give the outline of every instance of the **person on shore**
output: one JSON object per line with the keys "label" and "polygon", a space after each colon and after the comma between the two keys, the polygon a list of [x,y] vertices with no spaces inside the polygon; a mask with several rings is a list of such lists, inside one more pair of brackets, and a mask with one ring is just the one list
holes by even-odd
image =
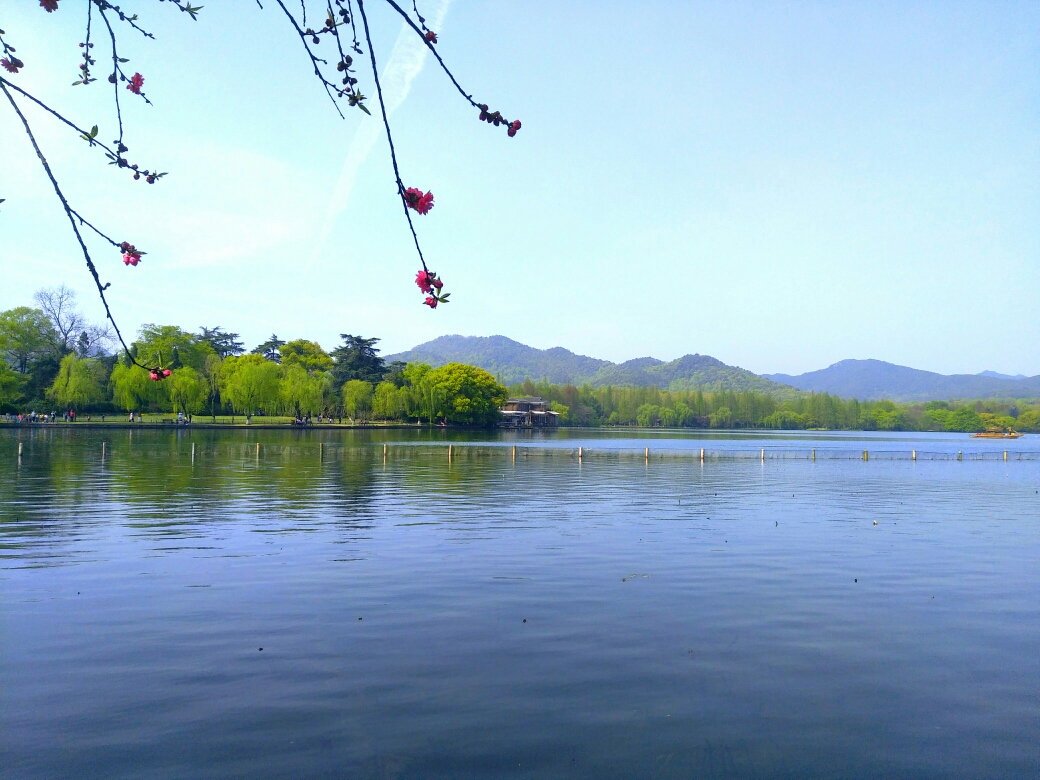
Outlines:
{"label": "person on shore", "polygon": [[135,416],[134,411],[130,411],[129,416],[129,422],[132,423],[135,421]]}

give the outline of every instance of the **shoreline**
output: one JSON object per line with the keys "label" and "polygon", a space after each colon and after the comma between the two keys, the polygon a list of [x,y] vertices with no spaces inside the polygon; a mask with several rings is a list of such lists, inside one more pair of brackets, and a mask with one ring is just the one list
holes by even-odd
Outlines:
{"label": "shoreline", "polygon": [[0,421],[0,429],[78,429],[82,428],[101,429],[114,429],[193,430],[208,429],[247,430],[382,430],[396,429],[417,430],[443,430],[447,429],[464,430],[468,426],[419,426],[412,424],[344,424],[328,423],[300,425],[294,425],[287,423],[206,423],[178,424],[173,422],[163,423],[145,423],[85,421],[72,423],[61,421],[38,423]]}

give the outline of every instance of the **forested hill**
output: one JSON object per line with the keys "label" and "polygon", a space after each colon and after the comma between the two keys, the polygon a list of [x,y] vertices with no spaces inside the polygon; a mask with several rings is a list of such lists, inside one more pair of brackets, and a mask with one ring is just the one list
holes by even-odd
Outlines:
{"label": "forested hill", "polygon": [[530,347],[502,336],[474,337],[446,335],[420,345],[407,352],[386,356],[387,363],[394,361],[421,362],[436,367],[451,362],[465,363],[483,368],[495,375],[506,384],[515,384],[528,379],[547,379],[554,384],[583,383],[591,380],[601,368],[615,365],[606,361],[579,355],[559,347],[543,350]]}
{"label": "forested hill", "polygon": [[791,396],[792,389],[740,368],[729,366],[710,356],[688,355],[669,362],[648,357],[635,359],[619,364],[580,355],[560,347],[544,350],[533,348],[502,336],[476,337],[449,335],[420,345],[407,352],[386,356],[387,361],[425,362],[435,367],[450,362],[462,362],[482,367],[499,377],[505,384],[516,384],[526,380],[547,380],[555,384],[656,386],[663,389],[680,390],[702,387],[729,390],[755,390],[779,396]]}
{"label": "forested hill", "polygon": [[989,372],[978,374],[945,375],[897,365],[877,360],[850,360],[839,361],[825,369],[794,376],[783,374],[766,375],[769,379],[805,390],[825,392],[845,398],[855,398],[862,401],[884,399],[902,402],[965,398],[1040,398],[1040,377],[1008,377]]}

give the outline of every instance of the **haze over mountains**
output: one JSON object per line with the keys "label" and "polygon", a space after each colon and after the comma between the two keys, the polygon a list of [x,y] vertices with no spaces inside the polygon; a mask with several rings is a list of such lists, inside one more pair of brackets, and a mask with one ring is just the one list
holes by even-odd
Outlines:
{"label": "haze over mountains", "polygon": [[479,366],[496,375],[505,385],[544,379],[557,384],[623,385],[652,386],[679,391],[699,387],[710,389],[754,390],[780,397],[789,397],[797,390],[832,393],[841,397],[874,400],[885,398],[900,402],[976,398],[1040,398],[1040,377],[1010,376],[989,371],[973,375],[944,375],[874,360],[845,360],[821,370],[795,376],[783,374],[760,375],[704,355],[690,354],[669,362],[648,357],[617,363],[576,354],[559,346],[541,351],[502,336],[472,337],[453,335],[440,337],[402,353],[386,356],[387,360],[417,361],[436,366],[455,361]]}
{"label": "haze over mountains", "polygon": [[1040,377],[1009,376],[990,371],[974,374],[945,375],[897,365],[877,360],[850,360],[841,361],[824,369],[795,376],[780,374],[766,375],[769,379],[804,390],[826,392],[846,398],[865,400],[888,399],[901,402],[941,399],[995,398],[1030,398],[1040,396]]}

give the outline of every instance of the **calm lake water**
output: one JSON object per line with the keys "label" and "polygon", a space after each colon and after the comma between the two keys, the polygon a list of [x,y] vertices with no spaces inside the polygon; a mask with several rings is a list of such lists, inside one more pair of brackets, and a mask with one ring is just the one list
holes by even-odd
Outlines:
{"label": "calm lake water", "polygon": [[0,430],[0,778],[1036,778],[1040,772],[1040,437],[989,443],[960,435],[715,435],[564,432],[551,437],[456,434],[449,464],[446,432],[67,430]]}

